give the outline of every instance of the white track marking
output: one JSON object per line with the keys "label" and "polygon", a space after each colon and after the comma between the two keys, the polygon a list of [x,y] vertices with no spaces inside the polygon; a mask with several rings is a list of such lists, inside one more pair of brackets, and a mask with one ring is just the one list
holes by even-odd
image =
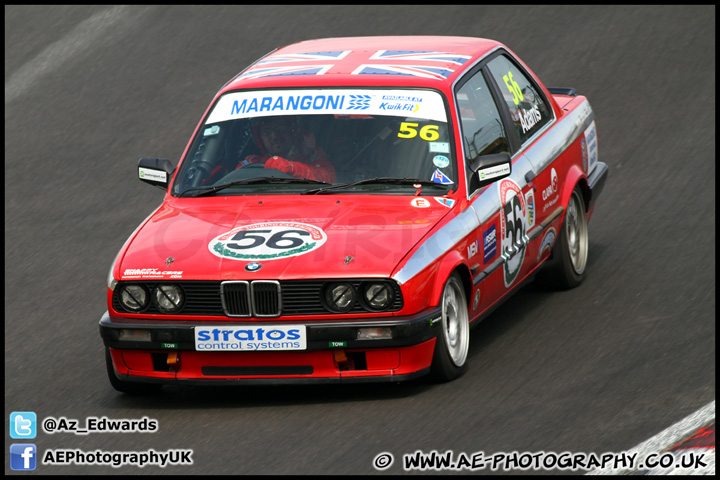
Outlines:
{"label": "white track marking", "polygon": [[[671,448],[680,442],[686,439],[697,430],[713,422],[715,418],[715,400],[704,407],[646,441],[627,451],[629,453],[638,453],[635,465],[635,470],[638,469],[639,464],[643,463],[647,456],[654,453],[661,453]],[[611,475],[626,474],[633,473],[628,469],[598,469],[588,473],[588,475]],[[714,474],[714,452],[712,457],[712,469]],[[706,474],[706,472],[700,472],[696,471],[692,474]],[[653,470],[651,474],[658,474],[658,471]],[[666,474],[670,472],[662,472],[662,474]]]}
{"label": "white track marking", "polygon": [[[119,39],[136,26],[136,21],[147,12],[147,7],[117,6],[102,11],[83,21],[65,36],[47,47],[34,58],[25,64],[12,74],[5,85],[5,104],[11,102],[33,88],[38,80],[61,67],[65,62],[88,52],[111,41]],[[5,47],[12,48],[12,44]]]}

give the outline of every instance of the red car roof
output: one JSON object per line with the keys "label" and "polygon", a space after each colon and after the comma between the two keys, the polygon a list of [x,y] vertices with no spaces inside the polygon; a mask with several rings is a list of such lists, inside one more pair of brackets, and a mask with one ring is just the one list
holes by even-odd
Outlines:
{"label": "red car roof", "polygon": [[254,63],[225,86],[223,91],[241,88],[255,88],[329,86],[358,86],[370,84],[374,86],[435,87],[454,81],[457,75],[493,49],[503,45],[493,40],[468,37],[434,36],[372,36],[368,37],[347,37],[310,40],[292,44],[274,51]]}

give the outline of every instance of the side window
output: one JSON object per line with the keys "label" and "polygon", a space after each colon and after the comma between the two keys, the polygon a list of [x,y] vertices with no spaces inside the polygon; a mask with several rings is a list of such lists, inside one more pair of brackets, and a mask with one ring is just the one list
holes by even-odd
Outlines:
{"label": "side window", "polygon": [[502,93],[510,112],[512,120],[520,137],[521,143],[524,143],[552,119],[552,114],[548,106],[543,100],[537,88],[519,68],[504,55],[500,55],[488,64],[492,76],[496,82]]}
{"label": "side window", "polygon": [[478,72],[457,91],[455,100],[459,111],[461,127],[467,165],[480,156],[501,153],[510,153],[510,148],[500,115],[488,85],[481,72]]}

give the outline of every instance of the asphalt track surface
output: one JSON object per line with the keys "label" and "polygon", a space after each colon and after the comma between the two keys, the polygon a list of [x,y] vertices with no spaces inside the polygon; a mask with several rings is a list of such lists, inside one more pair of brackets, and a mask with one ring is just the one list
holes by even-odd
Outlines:
{"label": "asphalt track surface", "polygon": [[[39,434],[34,441],[40,452],[61,448],[110,451],[193,449],[193,466],[37,466],[36,474],[374,474],[373,460],[380,452],[392,452],[396,462],[381,473],[402,473],[402,454],[417,452],[618,452],[636,445],[715,399],[715,7],[342,6],[332,7],[223,6],[219,7],[5,6],[5,452],[9,450],[8,419],[11,411],[35,411],[38,417],[137,419],[146,416],[159,422],[158,433]],[[596,113],[600,159],[610,166],[609,178],[590,225],[590,253],[587,279],[580,288],[556,294],[530,284],[472,332],[468,374],[451,383],[165,389],[159,397],[135,398],[116,393],[107,382],[97,323],[104,311],[107,272],[113,258],[133,229],[161,202],[162,192],[135,179],[138,157],[161,156],[176,164],[191,134],[215,92],[244,66],[277,46],[309,38],[382,34],[447,34],[494,38],[511,47],[549,86],[573,87],[588,97]],[[5,473],[12,473],[6,453]]]}

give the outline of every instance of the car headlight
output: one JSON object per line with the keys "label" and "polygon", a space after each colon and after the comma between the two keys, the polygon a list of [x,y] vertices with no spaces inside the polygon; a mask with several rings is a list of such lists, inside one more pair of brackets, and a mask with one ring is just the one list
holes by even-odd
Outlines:
{"label": "car headlight", "polygon": [[117,280],[114,278],[113,273],[113,269],[114,265],[112,265],[108,274],[107,283],[108,288],[112,291],[114,290],[117,284]]}
{"label": "car headlight", "polygon": [[342,313],[351,310],[355,303],[356,299],[356,294],[352,285],[348,283],[335,283],[328,286],[325,291],[325,299],[328,306],[331,310]]}
{"label": "car headlight", "polygon": [[385,310],[390,306],[393,300],[393,292],[389,285],[385,283],[369,283],[364,289],[363,293],[366,304],[373,310]]}
{"label": "car headlight", "polygon": [[135,312],[140,311],[146,308],[149,302],[149,295],[147,289],[141,285],[125,285],[121,287],[119,296],[122,306],[127,310]]}
{"label": "car headlight", "polygon": [[183,293],[180,287],[176,285],[159,285],[153,290],[155,303],[159,310],[165,313],[171,313],[179,310],[183,303]]}

